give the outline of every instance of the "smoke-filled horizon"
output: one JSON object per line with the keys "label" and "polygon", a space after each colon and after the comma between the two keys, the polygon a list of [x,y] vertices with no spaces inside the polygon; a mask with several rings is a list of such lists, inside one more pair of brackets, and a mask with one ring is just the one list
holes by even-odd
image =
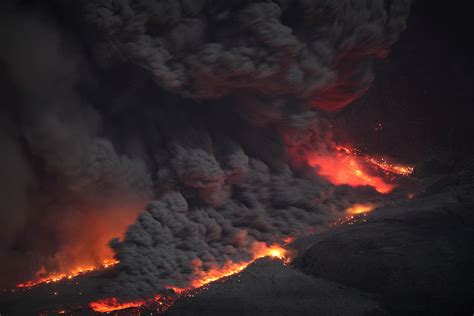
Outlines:
{"label": "smoke-filled horizon", "polygon": [[189,284],[197,267],[205,270],[226,262],[249,260],[253,242],[275,243],[287,236],[299,236],[325,225],[351,204],[382,199],[372,188],[335,186],[308,167],[292,165],[288,149],[303,146],[319,152],[331,151],[333,144],[329,125],[321,110],[337,110],[363,94],[373,81],[372,62],[376,58],[384,56],[405,27],[410,1],[325,1],[321,0],[251,1],[123,1],[55,1],[52,7],[72,19],[67,28],[47,10],[14,2],[1,8],[0,18],[0,76],[6,101],[1,110],[2,123],[0,137],[3,204],[0,215],[4,228],[1,233],[0,258],[4,264],[1,285],[10,285],[34,275],[38,270],[57,271],[70,268],[77,264],[96,263],[114,253],[120,261],[117,277],[104,285],[104,295],[133,298],[150,296],[168,286],[182,287]]}

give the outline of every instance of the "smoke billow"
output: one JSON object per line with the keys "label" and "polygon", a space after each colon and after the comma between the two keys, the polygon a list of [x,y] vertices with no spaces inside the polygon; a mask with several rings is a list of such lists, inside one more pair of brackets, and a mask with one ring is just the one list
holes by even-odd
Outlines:
{"label": "smoke billow", "polygon": [[[44,252],[44,245],[29,244],[28,249],[17,249],[14,244],[35,238],[40,242],[54,238],[57,245],[48,244],[47,252],[55,255],[73,243],[72,237],[85,238],[91,218],[104,224],[99,229],[107,229],[107,220],[129,214],[128,225],[148,200],[153,200],[128,229],[124,238],[113,239],[111,246],[120,262],[118,277],[104,284],[104,293],[129,298],[150,296],[169,286],[184,287],[192,281],[196,268],[207,270],[227,262],[249,260],[254,242],[278,243],[286,236],[302,236],[309,230],[323,226],[353,202],[375,200],[381,198],[370,188],[335,187],[305,167],[291,165],[288,155],[288,144],[309,143],[314,150],[326,150],[330,143],[330,133],[323,115],[315,108],[338,109],[363,93],[372,82],[371,62],[385,54],[404,28],[410,1],[287,0],[261,1],[121,1],[105,0],[76,2],[56,1],[55,9],[71,15],[70,31],[59,31],[57,23],[33,13],[15,12],[13,6],[1,23],[3,80],[12,86],[10,105],[2,110],[1,144],[6,150],[2,158],[2,174],[14,177],[13,186],[2,182],[7,200],[0,215],[12,223],[2,239],[1,255],[10,261],[13,257]],[[77,40],[66,41],[74,33]],[[18,216],[10,220],[12,209]]]}
{"label": "smoke billow", "polygon": [[18,281],[28,276],[32,265],[37,271],[41,267],[54,270],[71,267],[80,264],[91,264],[107,249],[100,243],[120,232],[117,227],[125,227],[120,222],[133,220],[138,212],[130,208],[142,208],[151,197],[151,180],[143,162],[117,153],[111,141],[100,136],[100,114],[81,99],[77,91],[81,60],[73,51],[73,44],[66,43],[48,19],[37,12],[20,12],[18,7],[2,5],[0,36],[2,40],[0,55],[2,70],[1,79],[6,85],[4,103],[0,111],[2,120],[0,137],[2,152],[0,156],[2,199],[0,216],[3,223],[0,256],[6,283],[13,272],[13,280]]}
{"label": "smoke billow", "polygon": [[330,0],[316,1],[242,1],[214,1],[98,1],[94,2],[84,1],[86,23],[97,30],[104,42],[95,47],[104,64],[111,64],[111,54],[126,58],[148,70],[159,86],[193,99],[217,98],[247,90],[270,96],[295,96],[321,107],[338,108],[348,103],[367,89],[372,80],[371,63],[374,57],[383,55],[404,29],[410,1],[334,1]]}

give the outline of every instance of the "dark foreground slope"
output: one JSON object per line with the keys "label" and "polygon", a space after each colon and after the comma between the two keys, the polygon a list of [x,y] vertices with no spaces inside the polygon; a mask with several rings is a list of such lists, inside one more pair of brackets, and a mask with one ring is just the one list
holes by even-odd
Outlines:
{"label": "dark foreground slope", "polygon": [[[207,289],[200,290],[177,301],[166,315],[394,315],[472,315],[474,299],[474,159],[452,164],[444,175],[438,174],[427,166],[420,166],[418,174],[420,183],[428,183],[414,199],[395,203],[391,206],[378,209],[358,223],[341,226],[295,241],[292,245],[298,253],[291,266],[285,266],[279,261],[264,259],[257,261],[241,273],[209,285]],[[0,295],[0,313],[8,315],[34,315],[44,311],[58,311],[65,306],[68,314],[83,315],[91,312],[86,307],[88,302],[96,298],[97,289],[104,279],[115,275],[111,271],[107,274],[88,275],[74,280],[48,284],[29,290]],[[146,309],[141,312],[157,313]],[[126,311],[120,314],[126,315],[131,311]]]}
{"label": "dark foreground slope", "polygon": [[[414,199],[377,210],[365,218],[364,222],[343,226],[294,242],[299,254],[293,262],[293,269],[271,261],[261,261],[251,266],[240,275],[213,285],[208,290],[179,302],[169,311],[170,315],[375,315],[379,314],[408,315],[472,315],[474,299],[474,230],[473,161],[467,161],[453,167],[448,175],[438,176],[436,181],[425,178],[425,182],[434,182]],[[371,299],[357,290],[371,294]]]}
{"label": "dark foreground slope", "polygon": [[283,265],[281,261],[269,259],[261,259],[250,266],[243,272],[222,282],[218,282],[211,285],[208,290],[202,292],[196,296],[179,300],[166,315],[270,315],[377,315],[382,314],[382,310],[379,304],[364,294],[353,289],[320,279],[309,276]]}
{"label": "dark foreground slope", "polygon": [[367,218],[365,223],[342,227],[319,235],[312,236],[300,242],[301,255],[295,260],[295,265],[311,275],[376,294],[392,313],[434,314],[446,315],[472,313],[474,300],[474,232],[473,163],[468,161],[463,163],[456,169],[425,190],[421,197],[405,203],[377,210]]}

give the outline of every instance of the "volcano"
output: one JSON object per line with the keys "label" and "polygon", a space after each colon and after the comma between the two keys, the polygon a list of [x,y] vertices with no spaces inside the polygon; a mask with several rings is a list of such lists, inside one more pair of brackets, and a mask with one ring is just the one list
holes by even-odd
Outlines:
{"label": "volcano", "polygon": [[0,4],[0,78],[4,101],[0,110],[1,230],[0,315],[15,315],[395,315],[472,314],[474,293],[473,212],[474,164],[472,126],[467,112],[472,104],[472,49],[468,40],[470,2],[453,3],[452,17],[444,5],[422,0],[231,0],[191,0],[12,1]]}

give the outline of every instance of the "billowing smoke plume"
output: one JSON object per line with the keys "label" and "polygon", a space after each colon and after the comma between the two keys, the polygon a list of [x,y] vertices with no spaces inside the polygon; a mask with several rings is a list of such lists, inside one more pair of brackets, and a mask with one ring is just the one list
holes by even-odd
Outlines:
{"label": "billowing smoke plume", "polygon": [[[10,186],[8,208],[22,210],[24,215],[6,239],[4,255],[11,256],[12,246],[28,228],[35,230],[41,213],[53,218],[57,224],[72,220],[79,231],[84,223],[76,216],[114,218],[114,209],[129,209],[134,216],[141,209],[132,207],[153,196],[154,200],[129,228],[123,240],[115,239],[110,243],[120,261],[118,277],[104,285],[105,293],[126,298],[151,296],[169,286],[183,287],[189,284],[196,269],[206,270],[229,261],[249,260],[254,242],[276,243],[286,236],[298,236],[324,225],[351,203],[379,199],[374,190],[366,188],[335,187],[303,166],[291,166],[287,146],[309,141],[314,149],[327,151],[330,135],[327,123],[315,106],[333,110],[345,105],[367,89],[372,79],[371,63],[375,57],[383,56],[404,28],[410,0],[360,1],[339,0],[209,1],[160,1],[104,0],[75,2],[73,13],[69,1],[57,1],[56,10],[66,10],[74,22],[71,29],[80,34],[81,43],[64,43],[49,20],[49,27],[35,17],[22,17],[27,23],[2,19],[2,23],[24,35],[2,34],[2,42],[10,40],[7,51],[2,48],[0,56],[10,82],[22,97],[2,114],[8,124],[2,124],[2,147],[11,149],[2,158],[16,163],[14,172],[11,167],[5,170],[15,175],[15,186]],[[46,46],[37,44],[38,37],[49,42]],[[60,229],[53,231],[60,238],[65,232]],[[26,235],[51,231],[45,228]],[[2,216],[8,216],[9,210],[2,211]],[[25,56],[11,53],[25,51]]]}
{"label": "billowing smoke plume", "polygon": [[371,61],[374,57],[383,55],[405,27],[405,21],[409,7],[409,1],[374,0],[368,1],[329,0],[221,1],[189,0],[129,1],[84,1],[86,23],[97,29],[104,42],[96,47],[105,65],[110,63],[110,54],[115,52],[150,71],[158,85],[177,93],[197,99],[216,98],[248,90],[271,96],[294,96],[311,102],[320,107],[337,108],[346,104],[366,90],[372,81]]}
{"label": "billowing smoke plume", "polygon": [[102,242],[120,232],[124,225],[135,218],[138,212],[133,210],[144,206],[151,197],[151,180],[143,162],[117,153],[111,141],[100,136],[100,114],[81,99],[77,91],[82,61],[73,51],[73,43],[66,43],[45,17],[37,13],[18,12],[18,7],[2,5],[0,17],[0,59],[2,87],[5,93],[1,112],[0,144],[2,151],[0,157],[2,202],[0,215],[2,225],[0,243],[0,258],[2,262],[2,283],[27,277],[32,265],[37,271],[41,267],[56,270],[86,263],[91,264],[107,249]]}

